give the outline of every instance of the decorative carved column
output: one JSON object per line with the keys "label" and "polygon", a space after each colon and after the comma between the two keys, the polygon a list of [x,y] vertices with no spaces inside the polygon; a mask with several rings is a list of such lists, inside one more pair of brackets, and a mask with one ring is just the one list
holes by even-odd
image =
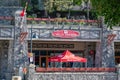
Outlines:
{"label": "decorative carved column", "polygon": [[112,40],[111,44],[108,44],[107,37],[109,36],[107,35],[113,32],[109,30],[108,30],[106,26],[104,24],[104,20],[105,19],[101,18],[101,25],[102,29],[101,42],[101,46],[102,60],[102,67],[115,67],[115,62],[114,49],[114,43]]}
{"label": "decorative carved column", "polygon": [[30,64],[28,63],[29,61],[27,56],[28,50],[27,44],[28,46],[27,42],[27,38],[24,39],[23,42],[20,42],[21,37],[21,33],[23,32],[27,32],[26,16],[27,15],[23,16],[20,16],[20,13],[23,11],[19,10],[17,12],[16,10],[15,17],[15,24],[14,31],[15,29],[14,34],[14,65],[15,71],[18,71],[14,74],[17,75],[21,75],[22,73],[22,71],[20,71],[21,67],[23,68],[28,66],[26,65]]}
{"label": "decorative carved column", "polygon": [[101,56],[102,58],[101,53],[101,46],[100,42],[97,42],[96,44],[96,48],[95,61],[95,67],[101,67]]}
{"label": "decorative carved column", "polygon": [[6,80],[10,80],[12,78],[13,72],[13,55],[14,57],[13,52],[13,41],[11,40],[9,41],[8,52],[8,61],[7,70],[8,72],[6,76]]}
{"label": "decorative carved column", "polygon": [[35,74],[35,65],[34,64],[30,64],[28,71],[28,78],[26,79],[30,80],[34,80],[35,77],[36,79]]}
{"label": "decorative carved column", "polygon": [[118,64],[117,67],[117,74],[118,80],[120,80],[120,64]]}
{"label": "decorative carved column", "polygon": [[9,44],[7,40],[3,40],[5,41],[0,41],[0,80],[5,79],[7,80],[8,76],[7,72],[8,74],[9,70],[8,72],[8,48]]}

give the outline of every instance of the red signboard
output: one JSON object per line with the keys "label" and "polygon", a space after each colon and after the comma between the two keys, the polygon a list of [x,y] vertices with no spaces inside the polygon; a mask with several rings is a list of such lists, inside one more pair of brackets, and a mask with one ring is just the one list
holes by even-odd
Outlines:
{"label": "red signboard", "polygon": [[53,32],[52,31],[52,35],[53,37],[64,38],[77,38],[75,37],[79,36],[79,32],[78,31],[70,30],[57,30]]}

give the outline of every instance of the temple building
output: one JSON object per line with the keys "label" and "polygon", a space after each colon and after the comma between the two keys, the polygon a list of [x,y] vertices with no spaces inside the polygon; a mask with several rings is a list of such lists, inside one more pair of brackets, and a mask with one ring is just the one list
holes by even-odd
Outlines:
{"label": "temple building", "polygon": [[[49,0],[48,2],[44,2],[47,0],[30,0],[30,4],[32,4],[32,9],[34,9],[34,11],[29,11],[25,15],[21,15],[21,13],[23,9],[21,6],[22,0],[1,0],[0,3],[0,75],[0,80],[11,80],[12,76],[23,76],[23,70],[20,69],[23,68],[21,69],[27,68],[28,74],[28,80],[35,80],[39,79],[41,80],[44,78],[47,80],[50,78],[55,78],[52,80],[62,80],[60,79],[77,80],[79,77],[79,80],[87,79],[88,78],[91,80],[93,76],[96,80],[116,80],[117,78],[116,67],[120,62],[120,30],[119,26],[115,26],[114,25],[113,30],[108,29],[104,23],[104,18],[102,17],[98,18],[100,19],[95,19],[92,15],[94,14],[90,12],[88,17],[88,13],[81,11],[83,6],[74,6],[74,8],[69,9],[69,5],[71,5],[73,1],[74,0],[69,0],[64,4],[68,7],[67,8],[61,8],[57,7],[56,10],[59,10],[55,13],[54,11],[49,13],[46,13],[47,7],[48,7],[52,8],[55,4],[57,6],[56,2],[58,2],[62,3],[57,5],[59,5],[63,4],[61,0]],[[50,62],[49,60],[51,57],[59,55],[65,52],[67,50],[69,50],[73,55],[81,57],[87,59],[87,62],[76,62],[72,61],[66,62],[62,61],[56,62],[57,61]],[[30,63],[35,65],[35,67],[33,68],[29,68]],[[45,4],[49,4],[48,3],[50,4],[46,7],[45,8]],[[81,10],[80,11],[74,10],[76,9],[80,9]],[[91,72],[96,72],[96,74],[95,75]],[[35,12],[34,15],[30,13]],[[99,73],[99,72],[104,72],[100,74]],[[87,73],[83,72],[88,72],[88,75]],[[61,10],[62,9],[62,11],[58,11]],[[69,11],[64,11],[67,10]],[[108,72],[110,73],[105,73]]]}

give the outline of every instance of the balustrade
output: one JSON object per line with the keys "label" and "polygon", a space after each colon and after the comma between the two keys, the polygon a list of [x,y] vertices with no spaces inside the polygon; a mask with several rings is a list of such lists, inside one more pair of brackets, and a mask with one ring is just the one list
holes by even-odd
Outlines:
{"label": "balustrade", "polygon": [[36,72],[116,72],[116,68],[99,68],[95,67],[91,68],[43,68],[37,67],[36,70]]}
{"label": "balustrade", "polygon": [[[60,21],[56,21],[56,19],[50,18],[52,19],[44,18],[46,19],[42,18],[27,18],[28,22],[30,21],[30,22],[34,21],[39,23],[29,24],[26,26],[29,28],[28,31],[29,32],[28,35],[28,40],[32,39],[29,37],[31,37],[34,39],[39,39],[37,40],[44,39],[57,39],[52,36],[51,35],[52,32],[56,30],[74,30],[79,32],[81,34],[76,38],[75,39],[76,41],[83,40],[100,41],[101,37],[101,27],[100,29],[98,25],[94,25],[96,22],[96,24],[100,23],[94,20],[88,20],[90,21],[84,20],[77,20],[71,21],[73,20],[66,20],[68,19],[61,21],[63,22],[58,24],[56,23]],[[11,40],[14,36],[14,25],[0,25],[0,39],[8,38],[9,40],[11,37]],[[120,39],[119,35],[120,31],[119,29],[115,30],[113,28],[113,32],[116,34],[115,41],[119,41]],[[1,15],[0,20],[12,20],[15,19],[9,16],[7,17],[2,17]],[[81,22],[90,23],[88,24],[79,24],[80,21]],[[32,27],[32,36],[31,35],[31,25]],[[41,23],[42,20],[45,24]],[[70,22],[71,22],[71,24],[67,24]],[[19,29],[15,29],[18,31],[19,31]],[[74,23],[78,23],[78,24],[74,24]]]}
{"label": "balustrade", "polygon": [[[79,29],[72,29],[79,32],[80,33],[80,37],[79,35],[75,40],[88,40],[86,39],[93,40],[100,40],[101,36],[101,28],[89,28],[85,27],[87,28],[80,27]],[[51,27],[52,28],[46,28],[44,25],[42,28],[38,26],[37,28],[33,28],[32,31],[32,38],[35,39],[54,39],[53,35],[52,37],[51,34],[54,30],[58,30],[60,29],[55,29]],[[10,25],[5,26],[1,25],[0,28],[0,39],[13,39],[14,35],[14,26]],[[120,36],[119,32],[120,34],[120,30],[116,30],[114,31],[117,36],[115,37],[115,41],[119,41],[120,39],[119,35]],[[28,41],[30,39],[31,35],[31,30],[30,32],[31,28],[29,28],[28,31],[29,32],[28,35]]]}

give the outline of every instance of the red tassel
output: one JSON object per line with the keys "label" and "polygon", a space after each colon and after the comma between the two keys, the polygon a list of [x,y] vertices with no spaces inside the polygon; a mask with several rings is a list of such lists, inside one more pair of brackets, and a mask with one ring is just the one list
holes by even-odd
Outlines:
{"label": "red tassel", "polygon": [[21,17],[25,16],[24,15],[25,11],[24,8],[20,14]]}

